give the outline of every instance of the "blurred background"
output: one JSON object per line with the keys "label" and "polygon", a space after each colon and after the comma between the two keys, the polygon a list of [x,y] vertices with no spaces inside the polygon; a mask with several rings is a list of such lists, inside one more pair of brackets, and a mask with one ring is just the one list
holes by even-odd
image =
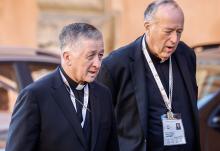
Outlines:
{"label": "blurred background", "polygon": [[[144,33],[143,20],[143,14],[146,7],[152,0],[0,0],[0,148],[4,148],[11,113],[17,96],[20,90],[30,83],[54,69],[59,63],[58,34],[64,25],[75,22],[86,22],[95,25],[103,32],[105,44],[105,55],[117,48],[131,42]],[[200,111],[201,139],[203,150],[214,151],[220,148],[217,143],[220,139],[220,92],[219,94],[220,85],[220,0],[179,0],[178,2],[185,14],[185,25],[182,40],[195,50],[197,55],[197,81],[199,88],[199,97],[198,106]]]}

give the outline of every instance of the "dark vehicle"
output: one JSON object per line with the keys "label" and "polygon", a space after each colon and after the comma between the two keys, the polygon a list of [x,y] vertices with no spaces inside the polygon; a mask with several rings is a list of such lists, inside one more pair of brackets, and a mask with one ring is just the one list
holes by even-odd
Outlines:
{"label": "dark vehicle", "polygon": [[20,90],[27,86],[27,85],[40,78],[40,77],[56,68],[60,64],[60,59],[59,55],[48,51],[38,49],[18,48],[4,48],[0,47],[0,149],[5,146],[5,141],[7,136],[7,132],[10,120],[10,117],[15,101]]}
{"label": "dark vehicle", "polygon": [[195,50],[197,51],[197,65],[198,63],[197,72],[197,77],[199,89],[199,97],[201,98],[198,102],[198,104],[200,119],[201,143],[202,151],[220,151],[220,96],[220,46],[219,44],[216,44],[212,45],[206,45],[201,47],[197,47]]}
{"label": "dark vehicle", "polygon": [[201,139],[201,143],[202,151],[219,151],[220,149],[220,142],[219,144],[220,138],[220,91],[216,92],[218,93],[211,94],[201,99],[198,103],[199,112],[200,118],[200,125]]}

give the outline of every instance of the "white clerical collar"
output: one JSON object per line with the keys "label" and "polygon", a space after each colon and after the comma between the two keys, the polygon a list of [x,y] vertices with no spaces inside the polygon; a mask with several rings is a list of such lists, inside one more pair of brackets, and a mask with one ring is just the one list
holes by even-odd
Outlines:
{"label": "white clerical collar", "polygon": [[76,88],[76,90],[82,90],[85,86],[87,84],[78,84]]}
{"label": "white clerical collar", "polygon": [[167,60],[163,60],[161,59],[160,63],[163,63]]}

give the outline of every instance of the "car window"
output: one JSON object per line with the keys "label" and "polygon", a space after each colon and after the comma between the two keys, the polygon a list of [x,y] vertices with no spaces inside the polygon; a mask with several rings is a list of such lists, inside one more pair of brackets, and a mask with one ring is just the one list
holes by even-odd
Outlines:
{"label": "car window", "polygon": [[4,147],[6,142],[7,132],[8,127],[9,125],[11,112],[13,109],[14,104],[17,96],[18,94],[18,88],[15,71],[13,67],[13,63],[0,63],[0,149]]}
{"label": "car window", "polygon": [[200,46],[193,49],[195,50],[197,57],[197,81],[199,93],[199,99],[200,99],[210,94],[212,94],[218,91],[219,91],[220,87],[220,46],[219,44],[214,44],[212,45],[208,45]]}
{"label": "car window", "polygon": [[31,72],[31,75],[34,81],[35,81],[45,75],[54,70],[58,65],[49,63],[30,63],[28,66]]}
{"label": "car window", "polygon": [[17,96],[18,92],[18,87],[16,78],[15,69],[14,71],[12,63],[1,63],[0,66],[0,111],[11,111],[12,109],[12,108],[10,104],[12,103],[13,105],[14,101],[10,102],[12,101],[9,100],[15,100]]}
{"label": "car window", "polygon": [[217,92],[219,90],[220,86],[220,68],[214,69],[206,66],[205,68],[199,67],[199,69],[197,71],[197,81],[199,88],[199,98],[201,98],[213,93]]}
{"label": "car window", "polygon": [[[18,94],[18,84],[15,71],[13,67],[13,63],[1,63],[0,66],[0,111],[9,111],[9,112],[13,110],[13,105],[15,102],[16,98]],[[48,63],[30,63],[29,62],[28,67],[31,73],[31,75],[34,81],[35,81],[41,77],[55,69],[57,66],[56,64]]]}

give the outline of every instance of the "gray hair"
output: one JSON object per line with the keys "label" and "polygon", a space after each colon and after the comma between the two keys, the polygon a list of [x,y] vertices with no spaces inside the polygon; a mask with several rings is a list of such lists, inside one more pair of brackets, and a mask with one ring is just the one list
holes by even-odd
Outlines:
{"label": "gray hair", "polygon": [[72,23],[74,24],[70,24],[64,27],[63,28],[59,36],[60,48],[62,52],[66,47],[67,47],[71,48],[73,45],[77,43],[80,38],[92,39],[97,40],[102,39],[102,34],[98,29],[91,25],[86,23]]}
{"label": "gray hair", "polygon": [[146,21],[150,21],[152,20],[154,16],[156,11],[158,10],[159,6],[164,5],[168,5],[166,4],[172,5],[177,8],[181,9],[175,0],[155,0],[155,1],[149,4],[144,13],[144,20]]}

